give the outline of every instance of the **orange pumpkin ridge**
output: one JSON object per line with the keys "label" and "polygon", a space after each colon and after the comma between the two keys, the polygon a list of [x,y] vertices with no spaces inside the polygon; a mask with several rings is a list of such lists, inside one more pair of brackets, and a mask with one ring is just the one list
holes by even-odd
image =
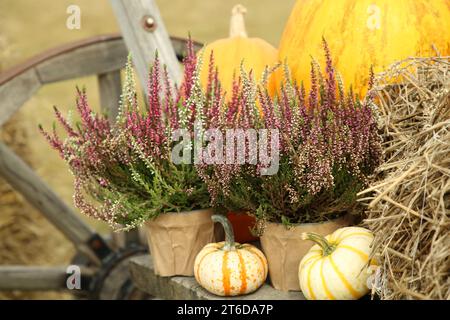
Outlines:
{"label": "orange pumpkin ridge", "polygon": [[228,296],[230,293],[230,271],[228,267],[228,251],[224,251],[222,266],[223,280],[223,284],[224,294]]}
{"label": "orange pumpkin ridge", "polygon": [[240,251],[238,250],[236,251],[239,258],[240,275],[241,283],[240,294],[244,294],[246,292],[247,286],[247,275],[246,270],[245,263]]}
{"label": "orange pumpkin ridge", "polygon": [[[221,224],[225,233],[225,241],[212,245],[206,245],[198,254],[195,260],[194,267],[194,273],[199,284],[211,293],[222,296],[240,295],[255,291],[266,281],[267,273],[263,271],[267,268],[267,262],[264,255],[257,248],[250,245],[243,246],[234,241],[234,235],[232,226],[229,220],[223,215],[214,215],[210,218],[214,221]],[[206,259],[204,258],[211,253],[218,253]],[[254,250],[244,251],[247,246],[253,248]]]}

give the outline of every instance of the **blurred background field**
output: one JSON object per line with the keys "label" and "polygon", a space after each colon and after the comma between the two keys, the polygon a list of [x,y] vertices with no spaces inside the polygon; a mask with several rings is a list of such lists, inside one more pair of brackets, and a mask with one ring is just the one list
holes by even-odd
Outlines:
{"label": "blurred background field", "polygon": [[[108,0],[60,0],[56,1],[46,0],[0,0],[0,71],[7,69],[47,49],[69,42],[97,35],[120,32]],[[46,128],[51,128],[54,119],[51,106],[56,105],[65,113],[74,108],[75,86],[86,86],[91,104],[98,109],[99,103],[96,77],[87,77],[45,86],[17,112],[0,131],[0,138],[10,146],[33,167],[36,171],[68,204],[72,205],[72,178],[65,164],[59,158],[56,152],[52,151],[38,132],[37,125],[41,124]],[[249,35],[262,38],[277,47],[285,23],[295,0],[156,0],[170,35],[185,37],[190,33],[195,40],[205,43],[227,36],[230,10],[234,4],[241,3],[248,9],[246,22]],[[4,182],[0,178],[0,264],[21,264],[50,265],[67,263],[75,252],[69,242]],[[66,29],[67,7],[72,4],[78,5],[81,10],[81,30]],[[70,298],[70,295],[55,293],[29,293],[12,292],[0,294],[0,298]],[[101,233],[110,232],[104,224],[82,217]]]}

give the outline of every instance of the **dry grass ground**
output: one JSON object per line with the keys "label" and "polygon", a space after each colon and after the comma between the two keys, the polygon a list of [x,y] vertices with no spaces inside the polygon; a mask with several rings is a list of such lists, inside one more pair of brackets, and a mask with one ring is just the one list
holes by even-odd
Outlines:
{"label": "dry grass ground", "polygon": [[[0,5],[0,37],[8,44],[0,48],[1,68],[6,69],[21,62],[42,51],[64,43],[100,34],[119,32],[108,0],[60,0],[56,1],[46,0],[35,1],[25,0],[1,0]],[[5,141],[27,160],[38,173],[67,203],[72,204],[72,179],[65,165],[38,134],[37,127],[39,123],[48,128],[53,124],[52,105],[56,105],[65,112],[74,107],[74,91],[76,85],[87,86],[92,105],[98,105],[97,83],[95,78],[91,77],[68,81],[43,87],[35,96],[26,103],[1,132],[1,140]],[[194,39],[204,42],[227,36],[228,30],[229,13],[233,5],[239,2],[248,8],[247,27],[249,35],[264,38],[276,47],[294,0],[157,0],[158,4],[170,34],[184,37],[190,32]],[[61,264],[67,262],[73,254],[73,248],[59,233],[2,181],[0,181],[0,264],[35,264],[42,265]],[[71,3],[81,7],[81,30],[66,29],[67,8]],[[31,294],[10,293],[0,294],[0,298],[68,298],[63,295],[37,293]],[[108,232],[107,227],[90,219],[88,222],[101,232]]]}

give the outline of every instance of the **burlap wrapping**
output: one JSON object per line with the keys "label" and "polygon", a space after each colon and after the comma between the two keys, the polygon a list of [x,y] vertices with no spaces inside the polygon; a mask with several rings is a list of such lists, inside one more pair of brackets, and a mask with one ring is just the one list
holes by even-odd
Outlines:
{"label": "burlap wrapping", "polygon": [[300,235],[304,232],[314,232],[325,236],[331,233],[337,229],[351,224],[351,220],[350,216],[346,216],[334,220],[321,223],[309,223],[297,225],[287,229],[284,225],[277,223],[267,223],[264,233],[260,238],[262,249],[268,261],[270,279],[272,284],[275,289],[283,291],[300,291],[298,272],[300,262],[303,257],[314,244],[310,241],[302,240]]}
{"label": "burlap wrapping", "polygon": [[207,244],[214,241],[214,224],[211,219],[212,213],[212,209],[206,209],[187,212],[163,214],[152,220],[146,222],[147,236],[151,253],[153,259],[155,274],[162,276],[172,276],[176,275],[193,276],[194,261],[196,256],[203,247]]}

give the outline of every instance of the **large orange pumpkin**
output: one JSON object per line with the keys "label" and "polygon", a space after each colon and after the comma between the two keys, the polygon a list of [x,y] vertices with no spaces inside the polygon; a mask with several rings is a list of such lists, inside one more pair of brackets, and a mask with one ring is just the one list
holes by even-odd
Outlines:
{"label": "large orange pumpkin", "polygon": [[[282,62],[286,59],[292,73],[293,78],[299,81],[303,80],[307,89],[309,87],[311,55],[323,64],[324,53],[322,46],[322,38],[324,36],[330,48],[335,66],[342,76],[346,87],[352,84],[356,91],[362,94],[366,91],[369,74],[370,66],[374,65],[374,71],[378,72],[385,68],[395,61],[412,56],[427,56],[436,55],[432,45],[436,47],[442,55],[450,55],[450,0],[343,0],[335,1],[313,0],[298,0],[295,5],[289,18],[280,42],[279,53]],[[282,73],[278,72],[277,81],[281,80]]]}
{"label": "large orange pumpkin", "polygon": [[[205,47],[203,54],[203,66],[201,72],[201,82],[205,89],[207,84],[208,76],[208,68],[210,61],[211,52],[213,52],[214,62],[218,69],[220,81],[224,90],[228,93],[227,97],[231,96],[233,80],[233,75],[239,76],[241,61],[246,72],[252,70],[256,81],[260,80],[266,66],[273,67],[277,62],[278,54],[276,49],[263,39],[257,38],[248,38],[245,27],[244,16],[246,9],[241,5],[235,5],[232,10],[232,14],[230,22],[230,33],[229,38],[221,39],[215,41]],[[269,88],[269,92],[273,92],[273,88]]]}

